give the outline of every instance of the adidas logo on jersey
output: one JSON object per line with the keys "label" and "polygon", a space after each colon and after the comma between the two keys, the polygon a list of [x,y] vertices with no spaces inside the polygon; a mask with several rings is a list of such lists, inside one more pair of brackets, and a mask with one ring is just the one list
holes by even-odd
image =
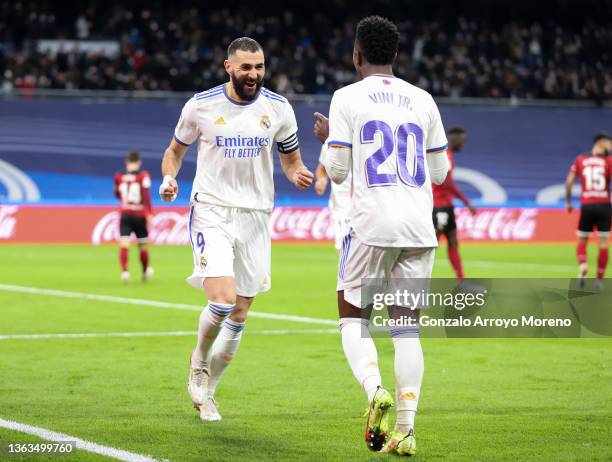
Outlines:
{"label": "adidas logo on jersey", "polygon": [[214,124],[219,125],[226,125],[226,123],[223,117],[224,116],[220,116],[219,118],[215,120]]}

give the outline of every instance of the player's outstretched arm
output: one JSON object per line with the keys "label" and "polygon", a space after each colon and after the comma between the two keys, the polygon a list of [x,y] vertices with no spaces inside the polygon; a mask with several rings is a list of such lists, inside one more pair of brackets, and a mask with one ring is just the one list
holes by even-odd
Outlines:
{"label": "player's outstretched arm", "polygon": [[477,211],[475,207],[471,203],[468,197],[463,193],[455,182],[451,175],[447,173],[445,183],[449,185],[451,190],[452,194],[464,203],[464,204],[469,210],[472,215],[475,215]]}
{"label": "player's outstretched arm", "polygon": [[161,171],[163,177],[163,181],[159,189],[159,193],[162,200],[169,202],[174,201],[178,194],[178,184],[175,179],[182,165],[182,160],[187,151],[188,147],[180,144],[173,138],[169,146],[165,150],[162,162]]}
{"label": "player's outstretched arm", "polygon": [[316,180],[315,185],[315,190],[318,195],[323,195],[327,187],[328,181],[328,177],[324,167],[320,162],[315,171],[315,176]]}
{"label": "player's outstretched arm", "polygon": [[310,187],[314,177],[313,173],[309,171],[307,167],[304,164],[301,158],[301,153],[299,148],[288,154],[282,153],[280,155],[281,166],[288,180],[296,186],[300,190],[304,190]]}
{"label": "player's outstretched arm", "polygon": [[568,174],[565,184],[566,209],[569,214],[573,211],[572,200],[572,193],[573,185],[576,179],[576,172],[572,170]]}

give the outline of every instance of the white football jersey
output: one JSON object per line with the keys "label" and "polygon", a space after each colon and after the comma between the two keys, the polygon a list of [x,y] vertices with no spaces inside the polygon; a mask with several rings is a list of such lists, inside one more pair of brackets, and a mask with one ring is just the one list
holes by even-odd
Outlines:
{"label": "white football jersey", "polygon": [[[328,205],[334,219],[338,219],[339,220],[348,218],[349,214],[352,185],[352,176],[350,171],[348,177],[341,184],[337,184],[331,181],[330,194]],[[327,147],[327,142],[322,145],[319,159],[319,163],[324,163],[323,160]]]}
{"label": "white football jersey", "polygon": [[443,152],[447,147],[447,141],[438,108],[430,94],[397,77],[375,74],[335,92],[330,107],[330,128],[328,146],[345,148],[347,155],[351,155],[352,183],[351,207],[349,215],[353,229],[360,240],[369,245],[385,247],[436,247],[437,241],[432,221],[433,202],[431,182],[425,154]]}
{"label": "white football jersey", "polygon": [[185,104],[175,130],[175,139],[185,146],[197,141],[197,167],[191,194],[192,199],[197,195],[197,201],[208,204],[270,211],[273,207],[274,195],[273,168],[273,145],[291,140],[293,151],[297,146],[297,123],[293,109],[285,98],[262,87],[259,96],[249,103],[239,103],[229,98],[225,84],[197,94]]}

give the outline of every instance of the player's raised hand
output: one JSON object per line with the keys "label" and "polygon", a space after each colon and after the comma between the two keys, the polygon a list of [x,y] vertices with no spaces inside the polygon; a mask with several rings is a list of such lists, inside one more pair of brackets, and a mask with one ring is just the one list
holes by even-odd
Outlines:
{"label": "player's raised hand", "polygon": [[304,166],[297,169],[294,173],[292,177],[292,181],[295,186],[301,191],[306,190],[311,185],[314,178],[313,173],[309,171],[307,167]]}
{"label": "player's raised hand", "polygon": [[476,215],[477,211],[477,210],[473,205],[469,204],[468,207],[468,209],[471,215]]}
{"label": "player's raised hand", "polygon": [[317,139],[323,144],[327,138],[329,134],[329,119],[320,113],[315,111],[314,115],[315,119],[314,130],[314,134]]}
{"label": "player's raised hand", "polygon": [[162,200],[166,202],[171,202],[175,200],[178,194],[178,184],[174,178],[169,175],[166,175],[163,180],[162,184],[160,186],[159,190],[159,194]]}
{"label": "player's raised hand", "polygon": [[571,202],[570,201],[566,201],[566,209],[569,214],[571,214],[573,210],[573,206]]}

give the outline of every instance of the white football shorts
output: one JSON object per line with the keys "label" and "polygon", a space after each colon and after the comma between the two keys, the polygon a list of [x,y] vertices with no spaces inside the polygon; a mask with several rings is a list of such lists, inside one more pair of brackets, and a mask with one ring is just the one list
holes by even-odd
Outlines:
{"label": "white football shorts", "polygon": [[269,223],[270,213],[259,210],[226,207],[194,202],[190,210],[189,231],[194,261],[194,269],[192,275],[187,278],[187,283],[198,289],[202,289],[205,277],[235,277],[237,295],[251,297],[260,292],[268,291],[271,286],[271,241]]}
{"label": "white football shorts", "polygon": [[[361,293],[364,279],[378,279],[386,281],[393,280],[402,280],[415,279],[415,287],[424,287],[424,282],[430,279],[433,267],[435,255],[435,247],[408,248],[390,247],[380,247],[363,244],[352,229],[344,238],[339,264],[337,291],[344,291],[344,299],[349,303],[357,307],[362,307]],[[372,301],[366,301],[365,307]]]}
{"label": "white football shorts", "polygon": [[335,245],[336,250],[340,251],[342,249],[342,245],[344,237],[350,232],[350,219],[342,216],[336,216],[332,213],[333,231],[334,231]]}

